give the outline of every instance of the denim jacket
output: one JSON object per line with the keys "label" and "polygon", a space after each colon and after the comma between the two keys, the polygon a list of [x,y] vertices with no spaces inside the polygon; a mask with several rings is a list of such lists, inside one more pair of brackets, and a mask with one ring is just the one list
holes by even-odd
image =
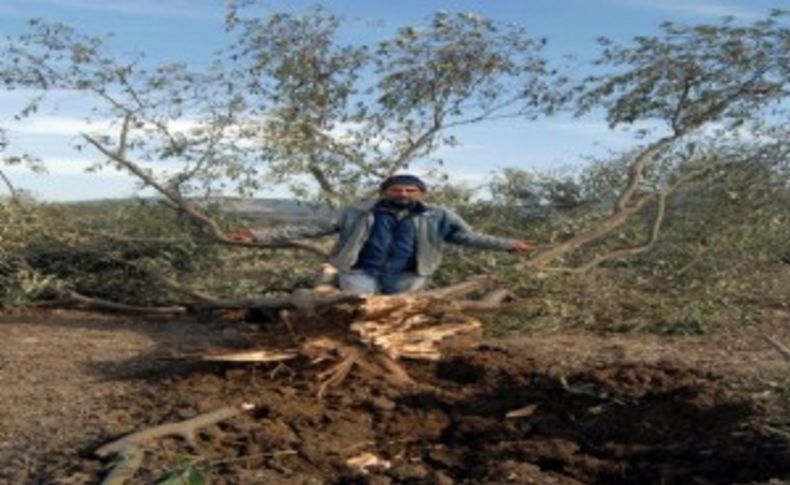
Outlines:
{"label": "denim jacket", "polygon": [[[346,207],[339,212],[336,218],[302,224],[297,224],[263,230],[252,231],[257,241],[266,242],[284,241],[339,233],[336,244],[330,254],[329,262],[340,271],[348,271],[354,266],[361,249],[368,238],[374,221],[373,208],[377,201],[362,201]],[[412,219],[416,225],[417,245],[417,273],[422,276],[430,276],[439,266],[442,259],[442,251],[445,243],[449,243],[482,249],[507,251],[518,241],[510,239],[500,238],[476,232],[456,213],[446,208],[425,203],[426,210]]]}

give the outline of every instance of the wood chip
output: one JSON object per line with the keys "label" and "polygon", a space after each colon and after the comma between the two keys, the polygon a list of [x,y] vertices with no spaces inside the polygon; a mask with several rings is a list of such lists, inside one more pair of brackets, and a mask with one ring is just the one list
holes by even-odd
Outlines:
{"label": "wood chip", "polygon": [[391,462],[380,458],[374,454],[369,452],[365,452],[347,460],[345,464],[356,471],[357,473],[368,474],[371,469],[375,468],[387,470],[391,467]]}
{"label": "wood chip", "polygon": [[269,350],[254,350],[250,351],[231,352],[200,356],[202,360],[207,361],[234,362],[279,362],[296,358],[298,354],[293,351]]}
{"label": "wood chip", "polygon": [[533,415],[539,406],[536,404],[532,404],[508,412],[505,417],[508,419],[525,418]]}

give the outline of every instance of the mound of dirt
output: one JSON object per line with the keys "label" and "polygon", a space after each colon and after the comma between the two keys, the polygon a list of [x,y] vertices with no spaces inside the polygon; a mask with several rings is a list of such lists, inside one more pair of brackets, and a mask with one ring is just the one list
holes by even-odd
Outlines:
{"label": "mound of dirt", "polygon": [[[0,347],[0,483],[97,483],[114,463],[94,455],[99,446],[139,429],[182,420],[226,406],[254,402],[255,410],[203,429],[192,444],[173,437],[148,444],[135,483],[154,483],[174,472],[201,473],[215,483],[392,483],[691,484],[771,483],[790,478],[789,441],[766,425],[766,410],[753,398],[729,388],[736,369],[753,382],[786,365],[760,337],[766,326],[734,338],[723,335],[705,340],[660,340],[637,335],[601,338],[585,334],[548,336],[490,344],[438,362],[405,362],[406,371],[421,385],[397,390],[383,381],[355,374],[318,400],[320,365],[312,365],[307,359],[288,361],[288,365],[199,363],[156,359],[170,351],[182,354],[224,342],[231,346],[246,343],[238,323],[126,320],[109,317],[53,314],[0,319],[5,338]],[[767,329],[775,335],[786,327],[778,325]],[[750,360],[769,367],[756,371]]]}
{"label": "mound of dirt", "polygon": [[[178,463],[178,457],[195,457],[192,466],[211,477],[213,483],[503,483],[699,483],[703,484],[760,482],[776,477],[790,477],[790,453],[784,444],[748,426],[754,411],[748,404],[731,400],[710,375],[690,369],[661,365],[624,364],[597,368],[560,378],[536,371],[526,359],[500,349],[484,348],[438,364],[410,366],[409,371],[432,387],[395,394],[386,385],[352,380],[320,402],[309,369],[280,369],[272,379],[272,369],[217,366],[190,369],[188,375],[174,379],[163,377],[135,400],[116,403],[117,407],[145,409],[149,425],[178,420],[233,402],[256,402],[257,411],[206,430],[192,449],[176,439],[167,439],[150,449],[139,479],[153,482]],[[368,452],[389,465],[354,471],[346,462]],[[85,453],[84,459],[72,470],[83,476],[100,476],[102,463]]]}

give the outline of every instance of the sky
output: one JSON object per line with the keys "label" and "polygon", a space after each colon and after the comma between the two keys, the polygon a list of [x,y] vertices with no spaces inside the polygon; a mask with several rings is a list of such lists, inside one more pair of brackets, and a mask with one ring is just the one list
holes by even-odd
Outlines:
{"label": "sky", "polygon": [[[317,3],[348,20],[343,35],[350,39],[369,42],[385,38],[400,26],[420,24],[438,10],[476,13],[496,20],[521,24],[534,36],[548,39],[547,56],[550,61],[566,63],[564,55],[576,56],[570,68],[582,73],[597,50],[594,40],[601,35],[625,42],[635,36],[655,33],[663,20],[689,24],[717,22],[722,16],[732,16],[738,21],[749,22],[765,17],[771,9],[790,7],[790,0],[402,0],[396,2],[380,0],[348,0],[302,1],[270,0],[261,3],[260,12],[302,12]],[[213,53],[230,40],[224,32],[224,0],[0,0],[0,36],[23,33],[28,19],[36,17],[67,23],[83,32],[96,35],[112,33],[111,48],[120,53],[145,52],[152,62],[181,60],[198,67],[209,63]],[[437,155],[444,159],[454,181],[473,186],[482,185],[494,172],[509,167],[531,170],[566,170],[583,165],[587,158],[625,149],[639,143],[631,132],[611,131],[601,117],[594,115],[576,119],[563,115],[532,121],[506,120],[468,127],[455,133],[462,145],[442,149]],[[47,161],[48,174],[34,174],[22,167],[0,167],[16,186],[30,191],[41,200],[58,201],[135,196],[135,180],[119,172],[84,173],[85,168],[99,159],[96,153],[73,151],[71,142],[87,127],[82,119],[90,107],[72,92],[56,93],[53,104],[33,118],[15,124],[12,114],[24,105],[26,93],[0,90],[0,125],[8,129],[12,144],[7,153],[27,151]],[[288,197],[285,187],[272,187],[259,196]]]}

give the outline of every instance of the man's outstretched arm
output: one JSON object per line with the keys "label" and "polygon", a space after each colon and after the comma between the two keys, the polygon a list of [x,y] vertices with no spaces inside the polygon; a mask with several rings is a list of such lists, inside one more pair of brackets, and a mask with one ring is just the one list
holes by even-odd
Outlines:
{"label": "man's outstretched arm", "polygon": [[236,241],[248,243],[255,242],[269,243],[291,241],[301,239],[324,236],[338,232],[340,228],[340,222],[339,218],[328,218],[325,220],[319,220],[314,222],[297,224],[287,224],[264,229],[260,229],[256,230],[248,228],[244,228],[233,231],[227,234],[229,238]]}
{"label": "man's outstretched arm", "polygon": [[536,250],[536,245],[534,242],[505,238],[498,237],[486,234],[476,231],[465,221],[458,215],[452,211],[446,210],[446,214],[441,229],[443,238],[450,243],[481,249],[491,250],[508,251],[516,253],[528,253]]}

